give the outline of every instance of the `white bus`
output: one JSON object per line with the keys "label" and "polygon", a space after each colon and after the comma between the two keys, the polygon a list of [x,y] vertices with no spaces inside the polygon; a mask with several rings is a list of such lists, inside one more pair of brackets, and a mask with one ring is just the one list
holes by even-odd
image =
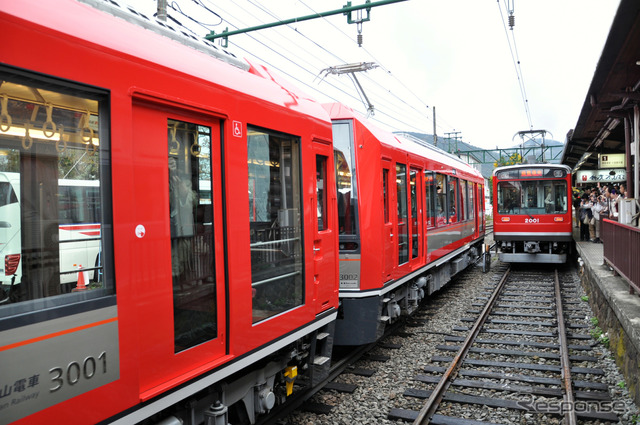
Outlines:
{"label": "white bus", "polygon": [[[89,285],[89,280],[96,281],[100,280],[100,235],[101,229],[99,180],[74,180],[58,179],[59,255],[60,284],[77,283],[79,266],[88,270],[85,274],[85,283]],[[0,285],[20,284],[22,275],[20,184],[20,173],[0,172]]]}

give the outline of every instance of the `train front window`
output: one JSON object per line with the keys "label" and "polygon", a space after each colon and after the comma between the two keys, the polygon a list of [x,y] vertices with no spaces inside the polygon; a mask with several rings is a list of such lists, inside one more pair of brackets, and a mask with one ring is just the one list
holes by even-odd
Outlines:
{"label": "train front window", "polygon": [[253,303],[252,308],[254,323],[301,305],[304,299],[302,259],[302,194],[300,174],[300,142],[298,138],[248,127],[248,167],[251,265]]}
{"label": "train front window", "polygon": [[508,181],[498,182],[498,212],[501,214],[516,214],[529,215],[552,214],[562,214],[567,212],[567,187],[565,181],[545,180],[527,180],[525,181]]}
{"label": "train front window", "polygon": [[104,263],[111,262],[111,255],[105,256],[105,242],[110,246],[110,225],[105,225],[105,217],[110,220],[110,201],[105,189],[109,187],[109,153],[107,128],[108,116],[107,94],[103,91],[66,82],[58,83],[32,75],[28,78],[0,68],[0,103],[0,317],[39,310],[46,307],[57,307],[114,294],[113,278],[110,270],[105,270]]}
{"label": "train front window", "polygon": [[178,352],[215,338],[217,334],[216,313],[216,286],[214,265],[212,185],[211,166],[211,128],[197,124],[169,119],[167,124],[168,135],[169,202],[171,245],[171,256],[173,291],[174,331],[174,351]]}

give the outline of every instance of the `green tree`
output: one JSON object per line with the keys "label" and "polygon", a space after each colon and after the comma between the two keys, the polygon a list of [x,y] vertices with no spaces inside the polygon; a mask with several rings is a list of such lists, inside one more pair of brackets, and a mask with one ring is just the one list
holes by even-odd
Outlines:
{"label": "green tree", "polygon": [[501,156],[498,161],[494,162],[494,167],[513,165],[522,163],[522,156],[518,153],[516,152],[505,158]]}

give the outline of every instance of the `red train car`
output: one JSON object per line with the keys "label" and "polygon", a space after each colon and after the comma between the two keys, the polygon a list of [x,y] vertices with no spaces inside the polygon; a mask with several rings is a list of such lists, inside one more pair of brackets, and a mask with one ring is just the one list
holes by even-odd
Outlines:
{"label": "red train car", "polygon": [[565,263],[572,247],[571,184],[571,170],[567,165],[553,164],[522,164],[495,168],[493,173],[494,237],[500,250],[499,257],[501,261],[516,262]]}
{"label": "red train car", "polygon": [[336,326],[335,345],[357,345],[373,342],[381,336],[386,325],[415,310],[423,297],[441,288],[454,275],[469,265],[479,254],[485,231],[483,184],[484,180],[479,172],[459,159],[436,148],[419,144],[413,140],[380,130],[347,107],[339,104],[324,105],[331,117],[333,126],[338,202],[338,226],[340,237],[340,310]]}
{"label": "red train car", "polygon": [[[238,59],[210,44],[188,39],[171,28],[104,2],[65,0],[0,0],[0,171],[19,173],[19,184],[2,186],[2,215],[0,219],[0,249],[8,243],[9,230],[18,230],[19,246],[20,277],[10,275],[0,291],[0,424],[82,423],[197,420],[207,417],[218,423],[250,423],[289,396],[296,374],[315,379],[327,371],[316,359],[330,357],[330,333],[338,310],[337,219],[333,211],[336,201],[331,122],[323,108],[269,70]],[[97,211],[98,226],[84,236],[101,247],[93,263],[69,269],[59,261],[64,242],[58,235],[61,224],[80,221],[81,204]],[[59,180],[90,180],[98,195],[61,202]],[[60,277],[73,275],[71,286]]]}

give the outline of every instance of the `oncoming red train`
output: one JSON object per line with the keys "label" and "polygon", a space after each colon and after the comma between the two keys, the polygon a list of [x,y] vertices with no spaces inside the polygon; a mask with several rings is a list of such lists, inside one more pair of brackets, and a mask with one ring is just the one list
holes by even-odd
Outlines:
{"label": "oncoming red train", "polygon": [[[360,344],[377,339],[386,324],[415,309],[421,298],[442,286],[476,257],[484,234],[482,180],[476,171],[452,157],[379,130],[340,105],[320,105],[263,66],[243,61],[207,42],[188,38],[168,26],[98,0],[0,1],[0,173],[12,173],[14,183],[0,185],[0,253],[3,257],[0,307],[0,423],[212,423],[251,424],[298,391],[327,377],[334,343],[351,344],[344,336],[357,329]],[[70,242],[99,246],[82,269],[71,269],[61,260]],[[92,210],[90,238],[66,240],[59,229],[83,222],[84,210]],[[93,189],[87,198],[62,197],[62,182],[82,182]],[[363,314],[367,320],[344,320]]]}
{"label": "oncoming red train", "polygon": [[572,246],[571,181],[571,169],[565,165],[540,163],[498,167],[493,171],[494,238],[500,250],[499,259],[506,262],[521,262],[564,263],[571,252]]}

